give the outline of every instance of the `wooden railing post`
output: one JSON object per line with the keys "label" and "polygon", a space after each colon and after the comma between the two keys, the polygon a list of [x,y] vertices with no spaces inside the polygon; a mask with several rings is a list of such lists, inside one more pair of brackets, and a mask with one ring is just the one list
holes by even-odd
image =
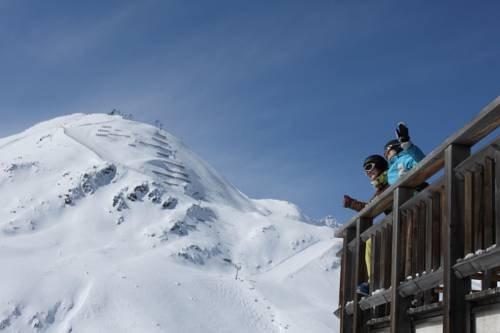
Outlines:
{"label": "wooden railing post", "polygon": [[470,147],[465,145],[451,144],[445,151],[445,188],[446,194],[445,221],[442,235],[443,239],[443,257],[444,261],[443,280],[444,287],[443,296],[443,333],[466,333],[470,332],[470,311],[467,311],[465,296],[468,290],[467,280],[457,278],[454,273],[453,266],[458,258],[463,258],[465,245],[464,242],[464,217],[462,211],[464,204],[463,199],[464,195],[464,191],[454,170],[456,166],[470,155]]}
{"label": "wooden railing post", "polygon": [[409,307],[409,303],[408,299],[403,299],[398,292],[398,288],[403,272],[404,267],[401,254],[403,250],[402,247],[402,238],[406,236],[401,233],[402,227],[401,222],[402,218],[402,214],[399,207],[411,197],[413,191],[408,188],[399,187],[394,190],[393,209],[393,219],[392,242],[392,259],[391,282],[391,321],[390,325],[392,333],[402,333],[411,332],[411,326],[406,313]]}
{"label": "wooden railing post", "polygon": [[342,268],[341,272],[342,276],[341,295],[340,303],[341,309],[341,314],[340,318],[341,326],[340,332],[352,332],[352,318],[346,312],[346,303],[352,300],[353,293],[352,284],[352,280],[354,277],[354,269],[351,259],[352,255],[349,250],[349,243],[355,238],[356,234],[356,230],[353,228],[348,228],[345,232],[343,244],[342,261]]}
{"label": "wooden railing post", "polygon": [[[355,278],[354,280],[356,285],[362,282],[368,282],[366,281],[362,281],[366,274],[365,253],[365,247],[362,241],[361,237],[361,233],[370,227],[373,223],[371,218],[361,217],[358,221],[356,230],[355,271]],[[355,294],[354,297],[354,307],[353,328],[353,332],[367,332],[366,321],[367,319],[364,315],[363,311],[361,311],[358,305],[359,295]]]}

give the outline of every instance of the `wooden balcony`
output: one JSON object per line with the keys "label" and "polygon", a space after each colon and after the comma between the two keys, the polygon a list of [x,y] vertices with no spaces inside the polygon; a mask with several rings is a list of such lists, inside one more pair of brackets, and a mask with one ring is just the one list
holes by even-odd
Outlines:
{"label": "wooden balcony", "polygon": [[[500,292],[497,286],[500,276],[500,141],[496,134],[500,121],[500,96],[481,111],[472,121],[429,154],[417,167],[394,184],[338,230],[335,235],[344,239],[344,247],[337,253],[342,258],[339,306],[342,332],[414,332],[424,325],[438,325],[445,332],[481,332],[481,321],[492,312],[482,312],[486,304],[500,304]],[[356,285],[368,280],[365,262],[365,244],[370,239],[372,244],[371,259],[370,294],[364,298],[356,294]],[[417,193],[414,188],[426,181],[430,185]],[[376,218],[392,208],[392,213],[381,218]],[[477,150],[478,142],[483,148]],[[487,136],[490,142],[483,142]]]}

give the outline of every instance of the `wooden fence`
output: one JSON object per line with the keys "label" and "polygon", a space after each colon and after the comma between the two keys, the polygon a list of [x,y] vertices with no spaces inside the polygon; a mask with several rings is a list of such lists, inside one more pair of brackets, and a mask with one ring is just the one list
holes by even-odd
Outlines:
{"label": "wooden fence", "polygon": [[[475,145],[496,130],[500,124],[500,96],[482,110],[471,122],[428,155],[417,167],[394,184],[338,230],[335,236],[343,238],[343,249],[337,254],[342,257],[339,308],[342,332],[420,332],[425,327],[449,333],[482,332],[480,321],[482,310],[496,305],[500,308],[500,290],[497,286],[500,277],[500,139],[496,136],[480,150],[475,151]],[[356,293],[356,286],[368,279],[365,257],[365,244],[370,239],[372,246],[371,257],[370,292],[368,296],[362,297]],[[418,194],[414,188],[426,181],[431,184]],[[382,218],[384,212],[392,212]],[[500,309],[497,318],[500,322]]]}

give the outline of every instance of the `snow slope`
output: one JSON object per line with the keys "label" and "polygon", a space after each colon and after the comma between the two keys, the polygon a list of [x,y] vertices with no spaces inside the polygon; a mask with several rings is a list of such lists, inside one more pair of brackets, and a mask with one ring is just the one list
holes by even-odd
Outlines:
{"label": "snow slope", "polygon": [[74,114],[41,123],[19,134],[0,140],[0,332],[333,332],[338,331],[338,322],[332,314],[337,305],[338,261],[334,254],[341,244],[333,236],[333,228],[308,220],[293,204],[275,200],[252,200],[236,189],[172,135],[149,125],[103,114]]}

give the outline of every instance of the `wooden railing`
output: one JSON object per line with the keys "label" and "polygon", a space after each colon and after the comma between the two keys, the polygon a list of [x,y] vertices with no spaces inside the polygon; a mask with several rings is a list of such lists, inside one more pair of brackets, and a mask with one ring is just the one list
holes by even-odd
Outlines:
{"label": "wooden railing", "polygon": [[[500,96],[481,112],[466,126],[433,151],[410,172],[394,184],[338,230],[335,235],[344,239],[344,246],[339,254],[342,258],[339,309],[341,321],[341,332],[414,332],[417,322],[431,318],[443,327],[443,332],[470,332],[473,326],[472,308],[483,303],[484,298],[492,298],[500,294],[495,288],[499,279],[500,251],[500,139],[496,138],[479,151],[471,154],[472,147],[496,130],[500,124]],[[370,284],[370,295],[363,297],[356,294],[356,285],[368,279],[365,261],[365,244],[370,239],[372,246]],[[422,192],[416,192],[414,188],[426,181],[430,183]],[[392,209],[391,213],[374,224],[375,218]],[[481,288],[475,288],[471,283],[472,279],[481,281]],[[434,179],[439,171],[445,174],[440,178]]]}

